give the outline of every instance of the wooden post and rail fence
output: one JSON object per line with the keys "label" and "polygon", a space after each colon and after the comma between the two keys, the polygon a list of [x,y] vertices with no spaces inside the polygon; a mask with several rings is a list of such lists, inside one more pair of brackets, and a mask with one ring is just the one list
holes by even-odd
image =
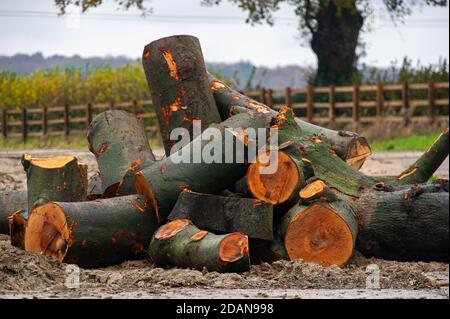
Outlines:
{"label": "wooden post and rail fence", "polygon": [[[284,105],[294,109],[299,117],[312,123],[335,128],[339,125],[351,125],[355,131],[362,125],[381,125],[388,122],[398,123],[400,127],[407,126],[414,122],[433,124],[437,122],[448,121],[449,97],[449,82],[430,83],[411,83],[340,86],[317,87],[309,86],[305,88],[286,88],[281,90],[263,89],[245,92],[249,96],[265,103],[276,110]],[[29,137],[54,136],[63,136],[68,137],[73,134],[85,133],[88,126],[94,116],[102,111],[114,109],[124,109],[139,115],[146,123],[147,130],[154,133],[158,131],[156,116],[152,110],[150,100],[116,103],[88,103],[84,105],[67,105],[55,107],[44,106],[37,108],[3,109],[1,120],[1,134],[3,138],[14,137],[20,137],[25,141]],[[414,114],[416,108],[423,108],[419,115]]]}

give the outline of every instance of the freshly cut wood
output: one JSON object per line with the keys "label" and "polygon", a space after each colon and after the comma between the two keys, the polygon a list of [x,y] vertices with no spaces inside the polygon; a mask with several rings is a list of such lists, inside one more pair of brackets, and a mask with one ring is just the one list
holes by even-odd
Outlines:
{"label": "freshly cut wood", "polygon": [[[321,137],[329,144],[339,157],[345,161],[351,166],[356,169],[360,169],[367,157],[371,155],[372,151],[366,139],[353,132],[345,131],[335,131],[306,122],[296,117],[295,121],[304,132],[309,135],[316,135]],[[213,92],[216,103],[222,118],[225,119],[236,112],[242,112],[246,109],[269,114],[276,116],[277,112],[266,105],[256,101],[234,90],[210,74],[208,74],[211,89]]]}
{"label": "freshly cut wood", "polygon": [[352,256],[358,232],[358,227],[356,217],[353,211],[345,201],[340,201],[331,203],[323,203],[319,202],[306,206],[296,205],[286,214],[282,221],[280,228],[286,251],[291,260],[300,259],[306,262],[311,262],[321,264],[325,266],[337,265],[341,267],[346,265]]}
{"label": "freshly cut wood", "polygon": [[87,137],[90,151],[96,156],[101,181],[100,186],[104,197],[112,197],[116,195],[116,189],[121,178],[132,165],[139,165],[144,166],[152,164],[155,160],[154,156],[148,142],[145,126],[142,120],[137,117],[133,114],[122,110],[109,110],[101,113],[94,118],[88,129]]}
{"label": "freshly cut wood", "polygon": [[222,235],[216,235],[206,231],[200,230],[191,223],[191,221],[184,219],[178,219],[170,222],[160,227],[155,233],[149,247],[150,258],[158,265],[163,266],[173,266],[203,270],[205,267],[208,271],[227,272],[244,272],[249,270],[250,266],[248,243],[248,237],[241,233],[234,233]]}
{"label": "freshly cut wood", "polygon": [[27,179],[27,191],[28,211],[31,211],[34,206],[50,201],[54,201],[77,202],[86,200],[87,192],[87,165],[79,163],[76,157],[72,156],[59,156],[43,158],[35,158],[28,154],[24,154],[22,158],[22,164],[26,173]]}
{"label": "freshly cut wood", "polygon": [[362,193],[358,200],[352,203],[359,220],[359,234],[356,249],[366,256],[403,261],[449,261],[449,194],[445,184],[435,184],[433,185],[420,185],[399,187],[391,189],[375,189]]}
{"label": "freshly cut wood", "polygon": [[158,118],[166,155],[170,155],[171,147],[180,140],[171,140],[170,135],[173,129],[184,128],[188,130],[192,141],[193,133],[193,120],[201,120],[201,124],[204,129],[213,123],[220,123],[221,119],[210,89],[204,61],[199,41],[196,37],[185,35],[177,35],[156,40],[145,46],[143,54],[143,65],[149,87],[152,94],[153,107]]}
{"label": "freshly cut wood", "polygon": [[28,217],[28,211],[24,210],[18,210],[10,215],[8,218],[9,229],[11,245],[25,250],[25,243],[24,243]]}
{"label": "freshly cut wood", "polygon": [[36,253],[52,256],[62,262],[76,264],[82,267],[98,267],[117,264],[125,260],[143,257],[143,252],[150,242],[153,232],[158,228],[155,214],[143,196],[137,195],[103,199],[87,202],[49,202],[34,208],[28,219],[25,235],[25,250]]}
{"label": "freshly cut wood", "polygon": [[210,231],[214,233],[222,233],[240,232],[246,234],[250,238],[269,240],[273,240],[273,205],[265,203],[256,199],[242,198],[233,196],[229,197],[193,192],[186,189],[180,195],[172,211],[168,217],[169,220],[184,219],[191,220],[194,225],[203,230]]}
{"label": "freshly cut wood", "polygon": [[[245,175],[248,165],[245,160],[246,153],[245,136],[231,132],[229,129],[236,128],[268,128],[270,124],[270,117],[256,113],[246,113],[237,115],[218,125],[214,124],[204,132],[207,136],[209,131],[220,132],[220,137],[208,139],[201,136],[197,138],[178,152],[141,170],[127,172],[120,184],[118,190],[118,195],[128,195],[131,191],[145,195],[154,208],[161,222],[169,215],[177,200],[180,193],[186,188],[196,192],[216,194],[230,186]],[[216,160],[208,161],[202,154],[210,154],[212,149]],[[232,152],[225,151],[232,146]],[[243,161],[237,161],[242,156]],[[242,144],[242,148],[237,146]]]}
{"label": "freshly cut wood", "polygon": [[337,196],[333,190],[329,188],[327,184],[323,181],[319,179],[309,182],[299,193],[300,200],[304,203],[310,203],[316,201],[334,202],[338,200]]}
{"label": "freshly cut wood", "polygon": [[430,147],[422,156],[405,171],[397,177],[399,184],[405,185],[407,184],[426,183],[432,176],[449,154],[449,130],[447,127],[438,137],[434,143]]}
{"label": "freshly cut wood", "polygon": [[26,209],[28,204],[27,199],[27,190],[8,190],[0,192],[0,233],[5,234],[9,234],[9,228],[8,217],[13,213],[19,210]]}

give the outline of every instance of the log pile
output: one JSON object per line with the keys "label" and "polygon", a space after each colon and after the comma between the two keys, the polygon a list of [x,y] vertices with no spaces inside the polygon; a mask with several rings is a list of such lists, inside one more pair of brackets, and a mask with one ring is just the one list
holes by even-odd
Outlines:
{"label": "log pile", "polygon": [[[110,110],[96,116],[89,127],[87,136],[90,150],[98,161],[99,175],[88,181],[86,167],[73,157],[34,158],[24,154],[22,163],[27,174],[27,190],[0,193],[0,232],[11,234],[11,243],[26,250],[55,257],[62,262],[78,264],[83,267],[98,267],[120,263],[124,260],[147,257],[157,265],[192,268],[223,272],[240,272],[249,270],[251,262],[300,259],[328,266],[333,265],[346,266],[356,249],[365,255],[396,260],[449,261],[449,204],[448,181],[439,180],[429,184],[429,179],[448,155],[449,129],[445,130],[427,152],[403,173],[396,177],[373,178],[358,171],[372,151],[365,138],[351,132],[329,130],[301,120],[287,106],[277,111],[234,90],[207,72],[198,39],[191,36],[174,36],[155,41],[146,46],[143,53],[143,64],[159,123],[166,155],[162,160],[156,161],[149,145],[144,125],[139,117],[124,111]],[[248,129],[259,129],[269,134],[262,142],[249,134]],[[259,148],[274,136],[277,143],[275,147]],[[270,163],[275,163],[276,170],[267,171]],[[231,153],[226,151],[229,144],[233,147]],[[258,149],[253,158],[250,151]]]}

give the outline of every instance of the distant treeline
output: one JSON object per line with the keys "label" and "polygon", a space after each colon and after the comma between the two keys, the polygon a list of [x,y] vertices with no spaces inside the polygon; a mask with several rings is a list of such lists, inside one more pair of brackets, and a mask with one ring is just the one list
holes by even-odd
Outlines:
{"label": "distant treeline", "polygon": [[[91,103],[116,102],[150,99],[150,93],[141,64],[137,62],[115,68],[107,66],[86,67],[82,68],[68,67],[64,69],[41,70],[28,74],[19,74],[9,71],[0,71],[0,108],[12,108],[29,107],[74,105]],[[400,65],[393,64],[391,68],[387,69],[363,68],[363,72],[360,77],[355,79],[355,82],[367,84],[379,81],[386,83],[408,82],[413,83],[427,82],[431,80],[437,82],[449,82],[449,68],[447,60],[440,60],[437,65],[424,66],[419,63],[415,64],[406,58]],[[223,76],[231,83],[236,81],[221,72]],[[221,74],[216,67],[213,72]],[[252,84],[252,79],[248,78],[247,82]]]}

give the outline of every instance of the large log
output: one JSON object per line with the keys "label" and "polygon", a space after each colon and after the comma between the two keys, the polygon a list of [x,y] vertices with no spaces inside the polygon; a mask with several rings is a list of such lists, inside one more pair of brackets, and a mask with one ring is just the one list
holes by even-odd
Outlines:
{"label": "large log", "polygon": [[[354,168],[359,169],[363,164],[366,158],[372,154],[371,149],[366,139],[353,132],[345,131],[335,131],[306,122],[298,118],[294,119],[298,125],[306,133],[310,135],[317,135],[324,139],[329,144],[339,157],[345,161]],[[268,113],[276,116],[277,112],[264,104],[256,101],[234,90],[210,74],[208,74],[211,90],[213,91],[214,97],[222,119],[226,119],[236,111],[241,112],[246,109],[250,109],[259,112]]]}
{"label": "large log", "polygon": [[189,220],[182,219],[172,221],[160,227],[155,233],[149,247],[150,258],[158,265],[165,266],[174,266],[186,268],[193,268],[201,270],[205,268],[209,271],[228,272],[244,272],[249,270],[250,266],[248,243],[248,239],[246,235],[237,232],[223,235],[216,235],[199,229],[193,225]]}
{"label": "large log", "polygon": [[143,166],[152,164],[155,160],[154,156],[148,142],[145,127],[143,121],[132,114],[128,112],[120,110],[113,110],[103,112],[96,116],[91,123],[88,129],[87,137],[90,151],[95,155],[97,160],[101,182],[99,186],[102,188],[102,193],[104,197],[114,197],[119,182],[121,178],[134,163],[138,163]]}
{"label": "large log", "polygon": [[184,35],[178,35],[157,40],[145,46],[143,54],[143,64],[148,84],[152,94],[153,107],[158,118],[166,155],[170,155],[171,147],[180,140],[170,140],[171,131],[178,128],[184,128],[188,130],[192,141],[193,133],[193,120],[201,120],[202,127],[206,128],[213,123],[220,123],[221,121],[209,84],[204,61],[199,41],[196,37]]}
{"label": "large log", "polygon": [[227,197],[215,195],[193,192],[186,189],[180,195],[172,211],[168,217],[169,220],[184,219],[191,220],[194,225],[201,229],[220,234],[236,232],[240,232],[246,234],[250,238],[266,240],[273,240],[273,206],[256,199],[243,198],[234,196]]}
{"label": "large log", "polygon": [[[128,195],[132,188],[139,194],[145,195],[157,213],[161,222],[168,216],[176,202],[180,193],[186,188],[196,192],[216,194],[225,189],[244,176],[248,165],[245,161],[246,152],[244,143],[245,135],[237,136],[228,129],[237,128],[267,128],[270,124],[270,118],[263,114],[255,113],[246,113],[237,115],[218,125],[213,124],[204,132],[206,136],[210,133],[220,133],[218,136],[210,139],[200,136],[176,153],[143,169],[130,170],[124,177],[118,189],[118,195]],[[212,149],[217,160],[210,161],[205,159],[202,154],[210,154]],[[238,161],[239,153],[244,161]],[[228,147],[232,147],[234,151],[230,153]],[[237,152],[242,149],[245,153]],[[237,146],[241,144],[242,148]]]}
{"label": "large log", "polygon": [[144,197],[136,195],[96,200],[95,201],[74,203],[68,202],[51,202],[35,207],[29,216],[25,234],[25,250],[55,257],[61,262],[77,264],[82,267],[98,267],[116,264],[128,259],[142,258],[144,250],[149,244],[153,233],[157,228],[156,216]]}
{"label": "large log", "polygon": [[281,223],[280,230],[286,251],[291,260],[300,259],[306,262],[312,262],[321,264],[325,266],[335,265],[342,266],[346,265],[352,257],[358,232],[358,228],[356,216],[351,207],[344,201],[338,201],[331,203],[326,203],[318,202],[308,206],[296,205],[286,214]]}
{"label": "large log", "polygon": [[8,217],[13,213],[19,210],[26,209],[28,204],[27,197],[27,190],[10,190],[1,192],[0,193],[0,233],[5,234],[9,234],[9,228]]}
{"label": "large log", "polygon": [[448,181],[446,185],[421,185],[390,188],[376,188],[362,193],[358,200],[352,201],[352,205],[358,217],[359,225],[359,234],[357,244],[357,250],[369,257],[406,261],[449,261],[449,204]]}
{"label": "large log", "polygon": [[27,179],[27,191],[28,211],[31,211],[34,205],[43,203],[49,201],[59,201],[74,202],[86,200],[87,192],[87,165],[79,163],[76,157],[72,156],[59,156],[44,158],[33,158],[30,154],[25,154],[22,158],[22,164],[26,173]]}

